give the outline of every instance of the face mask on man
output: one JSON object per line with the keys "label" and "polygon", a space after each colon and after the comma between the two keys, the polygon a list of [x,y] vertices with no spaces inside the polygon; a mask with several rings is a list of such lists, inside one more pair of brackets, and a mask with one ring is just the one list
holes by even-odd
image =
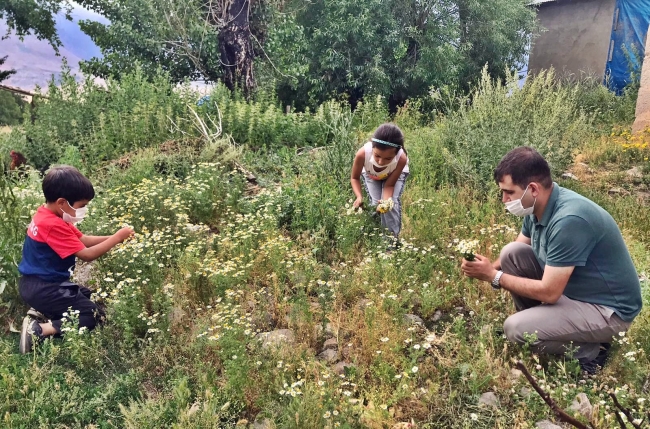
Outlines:
{"label": "face mask on man", "polygon": [[85,207],[77,209],[71,206],[69,202],[68,203],[69,207],[75,212],[75,215],[73,216],[64,211],[63,212],[62,219],[66,222],[74,224],[81,222],[84,218],[87,212],[87,208]]}
{"label": "face mask on man", "polygon": [[536,201],[536,197],[532,206],[528,208],[523,208],[522,200],[528,190],[529,186],[528,185],[521,198],[505,203],[506,209],[512,214],[516,216],[523,217],[529,215],[533,213]]}

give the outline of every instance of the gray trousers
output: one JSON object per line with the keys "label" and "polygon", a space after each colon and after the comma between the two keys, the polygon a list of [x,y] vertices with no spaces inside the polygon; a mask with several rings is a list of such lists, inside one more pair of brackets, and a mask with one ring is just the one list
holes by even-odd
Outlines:
{"label": "gray trousers", "polygon": [[[404,189],[405,182],[409,173],[402,172],[395,184],[393,195],[394,206],[392,210],[384,214],[380,215],[382,227],[388,229],[396,238],[401,230],[401,195]],[[364,171],[362,175],[366,191],[371,201],[371,206],[376,206],[382,198],[383,187],[386,181],[379,181],[369,178]]]}
{"label": "gray trousers", "polygon": [[[537,353],[564,354],[569,348],[578,350],[573,354],[574,358],[588,361],[593,359],[598,355],[601,343],[609,343],[615,335],[628,329],[631,322],[625,322],[608,307],[572,300],[564,295],[554,304],[547,304],[511,293],[517,312],[506,319],[503,332],[510,341],[521,344],[526,342],[524,334],[536,334],[537,339],[532,344],[533,351]],[[544,274],[530,246],[520,242],[514,242],[505,246],[501,252],[501,264],[503,272],[514,276],[540,280]]]}

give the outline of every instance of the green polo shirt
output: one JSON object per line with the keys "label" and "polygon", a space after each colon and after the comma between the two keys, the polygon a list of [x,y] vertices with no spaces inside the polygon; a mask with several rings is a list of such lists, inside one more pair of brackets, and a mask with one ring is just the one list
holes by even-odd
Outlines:
{"label": "green polo shirt", "polygon": [[592,201],[570,190],[561,187],[555,182],[550,198],[540,221],[533,215],[525,216],[522,228],[522,234],[530,238],[533,251],[542,269],[547,265],[555,267],[575,266],[563,294],[571,299],[605,306],[612,309],[623,320],[629,322],[641,311],[642,299],[639,278],[618,226],[609,213]]}

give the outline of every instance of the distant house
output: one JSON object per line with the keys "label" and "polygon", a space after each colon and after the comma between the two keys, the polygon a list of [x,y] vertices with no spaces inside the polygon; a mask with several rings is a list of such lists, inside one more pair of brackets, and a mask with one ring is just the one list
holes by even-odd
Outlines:
{"label": "distant house", "polygon": [[650,0],[536,0],[530,4],[538,8],[538,17],[540,24],[545,30],[534,42],[529,61],[528,70],[532,73],[553,67],[559,75],[571,74],[578,77],[585,73],[600,77],[614,90],[619,92],[630,82],[632,73],[639,74],[644,56],[646,37],[650,20]]}

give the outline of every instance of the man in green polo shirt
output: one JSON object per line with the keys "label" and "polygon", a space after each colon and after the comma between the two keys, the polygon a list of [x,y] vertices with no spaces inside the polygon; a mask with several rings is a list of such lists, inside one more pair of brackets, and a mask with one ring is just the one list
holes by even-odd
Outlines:
{"label": "man in green polo shirt", "polygon": [[536,335],[533,347],[536,352],[562,354],[570,350],[579,361],[582,369],[592,374],[604,365],[612,336],[627,330],[642,306],[639,278],[619,229],[613,218],[602,208],[588,199],[553,182],[548,164],[538,152],[529,147],[518,147],[504,156],[495,171],[494,177],[503,194],[502,200],[510,212],[524,218],[521,232],[515,241],[504,247],[498,260],[493,263],[486,257],[477,254],[474,262],[463,260],[462,269],[466,276],[490,282],[494,288],[503,288],[511,293],[517,312],[504,322],[504,333],[509,340],[521,344],[526,342],[526,334]]}

